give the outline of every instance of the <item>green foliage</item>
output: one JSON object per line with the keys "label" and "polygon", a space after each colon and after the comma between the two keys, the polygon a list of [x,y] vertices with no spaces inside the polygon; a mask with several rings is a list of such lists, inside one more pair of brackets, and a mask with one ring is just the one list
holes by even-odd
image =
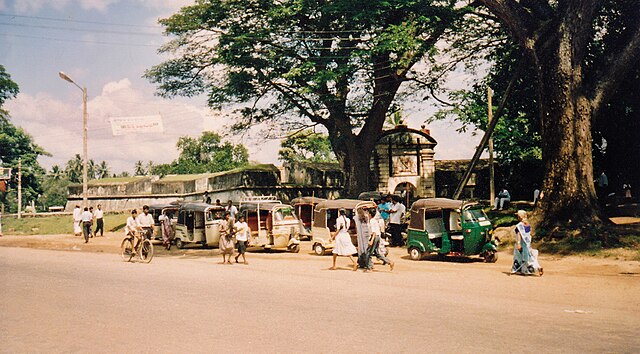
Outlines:
{"label": "green foliage", "polygon": [[[237,132],[266,122],[272,135],[308,128],[312,125],[322,125],[327,130],[334,152],[348,174],[354,172],[349,164],[358,158],[366,161],[382,129],[386,114],[402,84],[410,91],[424,74],[424,70],[414,70],[415,64],[425,60],[431,62],[437,51],[435,45],[449,29],[455,29],[467,8],[457,8],[457,0],[421,0],[411,1],[367,0],[303,1],[299,0],[265,1],[240,0],[236,1],[197,1],[195,5],[185,7],[171,17],[160,21],[168,34],[176,37],[160,50],[174,57],[147,71],[145,77],[158,86],[159,94],[165,97],[207,94],[209,106],[216,108],[229,104],[240,104],[239,115],[232,128]],[[357,152],[348,147],[356,145],[365,147]],[[367,171],[360,171],[359,176],[367,176]]]}
{"label": "green foliage", "polygon": [[[12,217],[2,217],[3,228],[4,235],[43,235],[70,234],[73,232],[72,215],[50,215],[46,216],[26,217],[19,219]],[[107,213],[104,215],[105,231],[110,232],[119,230],[126,222],[128,215],[127,213]]]}
{"label": "green foliage", "polygon": [[2,167],[12,168],[12,179],[10,183],[8,192],[0,193],[0,203],[4,204],[9,213],[17,211],[18,164],[20,159],[22,167],[22,201],[25,206],[30,200],[36,200],[42,191],[39,179],[45,172],[37,161],[38,156],[49,155],[43,148],[34,143],[33,138],[21,128],[15,126],[10,122],[8,113],[2,107],[5,101],[16,96],[19,90],[17,85],[5,71],[4,67],[0,65],[0,160]]}
{"label": "green foliage", "polygon": [[248,150],[241,144],[235,145],[229,142],[223,142],[221,136],[214,132],[203,132],[202,136],[196,139],[191,137],[185,136],[178,138],[177,147],[180,151],[179,158],[168,164],[153,165],[151,173],[159,175],[176,174],[189,174],[225,171],[248,165]]}
{"label": "green foliage", "polygon": [[289,134],[286,139],[282,140],[281,144],[281,148],[278,153],[280,161],[291,163],[296,162],[336,162],[335,156],[332,151],[330,142],[327,135],[313,132],[312,130],[306,130],[304,131]]}

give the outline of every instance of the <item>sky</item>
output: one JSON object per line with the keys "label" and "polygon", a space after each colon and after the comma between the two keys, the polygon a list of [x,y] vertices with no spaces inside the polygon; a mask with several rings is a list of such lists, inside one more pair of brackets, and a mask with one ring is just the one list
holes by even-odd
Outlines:
{"label": "sky", "polygon": [[[58,72],[63,71],[80,86],[86,86],[88,94],[88,157],[96,162],[107,161],[112,173],[133,172],[136,160],[168,163],[179,155],[175,145],[180,136],[199,137],[204,130],[216,131],[234,143],[242,143],[249,149],[250,161],[278,164],[279,140],[265,140],[259,128],[241,136],[230,136],[227,127],[231,122],[231,113],[209,110],[204,97],[163,99],[155,95],[156,87],[142,76],[146,70],[170,58],[157,53],[157,48],[170,39],[162,34],[158,19],[167,17],[194,1],[182,0],[0,0],[0,63],[20,87],[19,95],[5,104],[14,124],[23,128],[52,156],[39,158],[40,163],[48,170],[54,165],[64,166],[75,154],[82,154],[82,93],[79,88],[59,77]],[[426,125],[437,142],[435,159],[470,159],[481,137],[470,133],[458,134],[459,122],[443,121]],[[158,115],[162,116],[164,133],[112,136],[109,117]],[[432,101],[404,106],[403,112],[409,127],[418,128],[436,111]],[[460,73],[453,73],[450,87],[464,87],[471,77]]]}

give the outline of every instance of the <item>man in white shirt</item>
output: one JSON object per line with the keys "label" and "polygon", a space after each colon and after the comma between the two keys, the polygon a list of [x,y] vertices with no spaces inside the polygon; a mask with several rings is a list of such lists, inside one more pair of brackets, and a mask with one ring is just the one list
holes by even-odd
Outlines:
{"label": "man in white shirt", "polygon": [[248,264],[245,255],[246,250],[251,230],[245,220],[244,216],[240,215],[237,222],[233,225],[236,230],[235,234],[236,240],[236,244],[238,252],[238,255],[235,256],[236,263],[238,263],[238,259],[241,254],[245,265]]}
{"label": "man in white shirt", "polygon": [[154,224],[153,215],[149,213],[149,208],[146,204],[143,207],[143,212],[138,216],[136,220],[138,227],[142,229],[143,233],[147,239],[151,239],[153,235],[153,226]]}
{"label": "man in white shirt", "polygon": [[88,243],[89,236],[91,233],[91,228],[93,216],[94,215],[90,212],[88,207],[85,207],[84,210],[81,215],[81,220],[83,227],[83,234],[85,239],[85,243]]}
{"label": "man in white shirt", "polygon": [[124,228],[126,236],[134,235],[135,231],[137,230],[138,226],[136,219],[137,215],[137,210],[133,209],[131,213],[131,216],[129,216],[126,222],[125,228]]}
{"label": "man in white shirt", "polygon": [[233,223],[236,219],[236,214],[238,213],[238,209],[234,206],[231,200],[228,200],[227,205],[226,207],[225,205],[225,211],[229,213]]}
{"label": "man in white shirt", "polygon": [[103,218],[104,214],[101,208],[101,207],[100,203],[99,205],[98,203],[97,208],[94,212],[94,217],[96,221],[96,227],[94,233],[94,234],[97,238],[98,234],[98,229],[100,232],[100,236],[103,236],[104,229],[104,225]]}
{"label": "man in white shirt", "polygon": [[81,225],[82,217],[81,219],[82,210],[79,205],[76,205],[73,211],[73,220],[74,236],[78,236],[82,233],[82,229]]}
{"label": "man in white shirt", "polygon": [[395,246],[399,247],[403,246],[402,231],[402,218],[406,210],[405,206],[398,202],[398,198],[393,195],[391,208],[389,211],[390,216],[389,221],[391,237],[391,246]]}

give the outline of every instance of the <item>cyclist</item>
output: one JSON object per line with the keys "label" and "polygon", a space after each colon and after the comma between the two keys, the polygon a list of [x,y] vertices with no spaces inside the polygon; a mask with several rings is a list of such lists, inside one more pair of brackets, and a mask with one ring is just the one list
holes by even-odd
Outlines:
{"label": "cyclist", "polygon": [[132,250],[135,254],[135,250],[139,242],[138,240],[139,238],[137,234],[136,235],[136,230],[138,230],[138,224],[136,220],[137,214],[137,210],[133,209],[131,212],[131,216],[128,217],[126,223],[125,228],[124,228],[126,236],[131,237],[132,239],[132,246],[134,246]]}
{"label": "cyclist", "polygon": [[143,207],[143,213],[139,215],[136,220],[138,225],[138,228],[142,230],[144,235],[146,239],[151,239],[154,233],[153,226],[154,224],[153,215],[149,213],[149,208],[146,204]]}

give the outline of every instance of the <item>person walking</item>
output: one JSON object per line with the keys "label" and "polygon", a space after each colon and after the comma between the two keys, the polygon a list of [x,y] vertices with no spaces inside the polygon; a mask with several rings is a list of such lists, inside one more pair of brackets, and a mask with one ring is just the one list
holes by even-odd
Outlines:
{"label": "person walking", "polygon": [[369,221],[369,212],[366,210],[361,208],[356,210],[356,216],[355,220],[356,224],[357,238],[358,266],[366,271],[372,269],[372,264],[370,260],[370,256],[368,250],[368,243],[371,235]]}
{"label": "person walking", "polygon": [[211,197],[209,195],[208,191],[205,191],[203,197],[203,202],[207,204],[211,204]]}
{"label": "person walking", "polygon": [[171,218],[171,215],[168,214],[167,210],[165,210],[162,215],[159,216],[159,221],[161,222],[162,232],[162,238],[163,240],[162,245],[166,250],[170,250],[173,237],[173,230]]}
{"label": "person walking", "polygon": [[74,234],[75,236],[79,236],[82,232],[82,225],[81,227],[82,220],[81,216],[82,212],[82,210],[80,207],[80,205],[76,205],[73,211],[73,222]]}
{"label": "person walking", "polygon": [[368,248],[369,260],[371,264],[370,269],[373,270],[373,263],[372,258],[374,256],[383,262],[383,265],[389,265],[392,272],[394,268],[394,262],[390,261],[385,255],[381,247],[382,237],[382,233],[384,229],[385,223],[379,212],[378,214],[375,209],[370,209],[370,226],[371,236],[368,243]]}
{"label": "person walking", "polygon": [[229,222],[230,218],[229,213],[225,213],[224,218],[220,223],[220,231],[219,250],[223,257],[223,264],[232,264],[231,259],[234,252],[234,247],[233,236],[234,238],[233,225]]}
{"label": "person walking", "polygon": [[335,241],[332,253],[333,259],[333,264],[330,270],[336,270],[336,261],[338,256],[349,257],[352,263],[352,270],[355,271],[358,269],[358,264],[354,259],[352,255],[358,251],[351,241],[348,231],[350,226],[350,220],[346,215],[346,210],[342,208],[339,210],[339,214],[336,220],[336,232],[331,235],[331,241]]}
{"label": "person walking", "polygon": [[236,216],[238,212],[238,210],[233,204],[232,200],[228,200],[227,204],[225,207],[225,211],[229,213],[230,215],[231,222],[235,224]]}
{"label": "person walking", "polygon": [[98,231],[100,231],[100,236],[103,237],[104,227],[104,223],[103,218],[104,214],[102,209],[101,208],[101,204],[98,204],[96,209],[94,213],[94,218],[96,222],[96,227],[94,231],[94,234],[97,238],[98,234]]}
{"label": "person walking", "polygon": [[537,272],[541,277],[543,274],[543,269],[540,265],[537,258],[539,252],[531,247],[531,226],[528,220],[527,213],[523,210],[519,210],[516,214],[520,222],[516,226],[515,230],[516,236],[514,251],[514,255],[511,274],[531,275]]}
{"label": "person walking", "polygon": [[[90,212],[92,216],[91,225],[93,226],[95,223],[95,217],[94,210],[92,206],[89,207],[89,212]],[[89,237],[92,238],[94,237],[93,229],[92,228],[88,231],[90,231],[90,233]]]}
{"label": "person walking", "polygon": [[248,263],[245,255],[249,240],[250,233],[251,231],[247,223],[246,223],[244,215],[240,215],[237,221],[234,226],[235,230],[236,244],[238,253],[235,257],[235,262],[238,263],[238,259],[241,255],[246,266]]}
{"label": "person walking", "polygon": [[85,207],[84,210],[81,215],[81,220],[83,227],[83,233],[85,241],[85,243],[88,243],[89,237],[91,233],[93,214],[90,212],[88,207]]}
{"label": "person walking", "polygon": [[398,202],[398,198],[393,195],[391,208],[389,212],[390,214],[389,221],[391,237],[391,247],[399,247],[403,246],[402,231],[402,218],[406,210],[405,206],[401,203]]}

